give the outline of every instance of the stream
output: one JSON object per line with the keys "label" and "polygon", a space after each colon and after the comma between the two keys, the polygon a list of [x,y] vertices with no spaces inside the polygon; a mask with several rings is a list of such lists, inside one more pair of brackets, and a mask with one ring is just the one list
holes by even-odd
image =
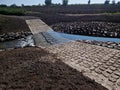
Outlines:
{"label": "stream", "polygon": [[[68,42],[76,40],[87,40],[96,41],[109,42],[113,42],[120,43],[120,38],[113,38],[99,37],[86,36],[80,35],[75,35],[62,33],[53,31],[54,30],[49,30],[49,31],[41,33],[40,35],[44,35],[43,36],[45,39],[47,43],[53,43],[50,45],[57,44],[68,43]],[[2,42],[0,42],[0,49],[14,48],[18,48],[22,47],[20,48],[27,46],[35,46],[35,42],[34,38],[35,39],[33,35],[30,35],[25,38],[22,38],[17,40]],[[42,43],[44,43],[43,41]]]}
{"label": "stream", "polygon": [[0,49],[14,48],[22,48],[26,46],[36,46],[34,44],[33,35],[30,35],[25,38],[23,38],[15,40],[3,42],[0,42]]}

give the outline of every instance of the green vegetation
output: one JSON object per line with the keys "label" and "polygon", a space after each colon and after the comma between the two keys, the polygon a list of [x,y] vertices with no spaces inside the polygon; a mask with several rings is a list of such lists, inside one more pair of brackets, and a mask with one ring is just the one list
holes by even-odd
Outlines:
{"label": "green vegetation", "polygon": [[19,15],[24,15],[26,11],[24,9],[17,7],[0,7],[0,14],[9,15],[16,15],[21,16]]}

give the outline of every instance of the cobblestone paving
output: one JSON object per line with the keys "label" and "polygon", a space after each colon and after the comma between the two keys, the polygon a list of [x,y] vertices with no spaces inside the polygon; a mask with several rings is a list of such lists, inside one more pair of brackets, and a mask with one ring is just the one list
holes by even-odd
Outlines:
{"label": "cobblestone paving", "polygon": [[56,45],[46,48],[46,49],[52,53],[56,53],[58,58],[60,58],[64,62],[70,66],[76,69],[81,72],[86,76],[94,80],[104,86],[110,90],[120,90],[120,51],[118,50],[111,49],[103,47],[92,45],[87,44],[79,42],[71,42],[67,44],[57,45]]}

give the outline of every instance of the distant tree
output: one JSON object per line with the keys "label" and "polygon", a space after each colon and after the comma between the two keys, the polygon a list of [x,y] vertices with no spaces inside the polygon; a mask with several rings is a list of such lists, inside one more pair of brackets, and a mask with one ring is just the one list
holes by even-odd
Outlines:
{"label": "distant tree", "polygon": [[112,3],[114,6],[115,4],[115,0],[113,0]]}
{"label": "distant tree", "polygon": [[21,4],[22,7],[24,7],[24,4]]}
{"label": "distant tree", "polygon": [[63,0],[62,4],[63,6],[67,6],[68,4],[68,0]]}
{"label": "distant tree", "polygon": [[58,3],[54,3],[56,4],[52,4],[52,6],[60,6],[62,4]]}
{"label": "distant tree", "polygon": [[50,6],[52,3],[52,1],[50,0],[45,0],[45,4],[46,6]]}
{"label": "distant tree", "polygon": [[7,7],[7,5],[3,4],[1,4],[0,7]]}
{"label": "distant tree", "polygon": [[17,5],[15,4],[13,4],[9,7],[17,7]]}
{"label": "distant tree", "polygon": [[90,5],[91,1],[92,0],[88,0],[88,4]]}
{"label": "distant tree", "polygon": [[58,7],[59,6],[62,4],[58,3]]}
{"label": "distant tree", "polygon": [[39,6],[41,6],[40,2],[38,5]]}
{"label": "distant tree", "polygon": [[120,6],[120,2],[119,0],[117,4],[119,4]]}
{"label": "distant tree", "polygon": [[106,5],[109,4],[110,0],[106,0],[104,4]]}

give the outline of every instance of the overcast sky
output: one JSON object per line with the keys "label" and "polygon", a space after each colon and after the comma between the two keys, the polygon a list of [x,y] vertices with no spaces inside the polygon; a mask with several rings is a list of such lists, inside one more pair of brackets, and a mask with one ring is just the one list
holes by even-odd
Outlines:
{"label": "overcast sky", "polygon": [[[22,5],[20,4],[29,5],[33,5],[44,4],[44,1],[46,0],[0,0],[0,4],[5,4],[9,5],[13,4]],[[88,0],[69,0],[69,4],[87,4]],[[91,3],[104,3],[105,0],[91,0]],[[52,3],[60,3],[63,1],[61,0],[52,0]],[[116,0],[116,2],[120,1],[120,0]],[[111,1],[113,0],[109,0]]]}

